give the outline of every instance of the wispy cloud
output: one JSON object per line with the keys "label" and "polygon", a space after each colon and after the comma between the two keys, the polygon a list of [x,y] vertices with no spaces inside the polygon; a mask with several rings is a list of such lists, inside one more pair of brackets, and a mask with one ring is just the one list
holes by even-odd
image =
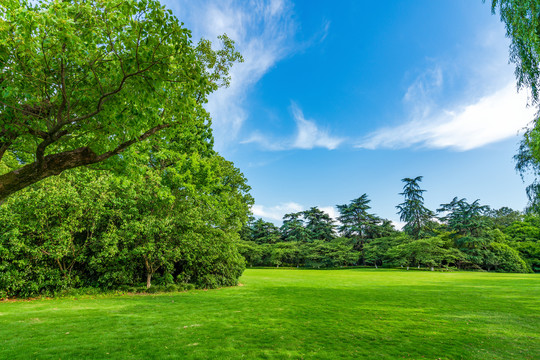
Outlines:
{"label": "wispy cloud", "polygon": [[527,94],[517,92],[513,81],[504,87],[493,93],[465,105],[461,105],[451,109],[441,109],[436,113],[430,109],[426,108],[410,121],[399,126],[379,129],[366,137],[357,147],[369,149],[386,148],[396,149],[417,146],[431,148],[449,148],[461,151],[470,150],[517,135],[518,131],[524,128],[533,118],[535,110],[527,107]]}
{"label": "wispy cloud", "polygon": [[325,148],[331,150],[336,149],[346,139],[330,135],[329,131],[320,128],[315,121],[306,119],[301,109],[295,103],[291,103],[291,110],[296,126],[296,134],[290,138],[284,139],[273,139],[257,132],[241,143],[245,144],[250,143],[257,143],[267,150],[279,151],[280,150],[302,149]]}
{"label": "wispy cloud", "polygon": [[435,66],[434,68],[428,69],[418,76],[408,88],[403,98],[403,102],[410,106],[412,115],[415,117],[425,117],[430,113],[435,105],[433,99],[435,95],[441,92],[444,82],[443,72],[441,66]]}
{"label": "wispy cloud", "polygon": [[242,125],[248,116],[244,103],[248,90],[256,83],[280,60],[292,52],[296,25],[293,20],[292,5],[286,0],[255,0],[251,1],[231,0],[202,0],[198,1],[184,0],[166,0],[167,5],[172,8],[179,19],[187,24],[188,28],[192,29],[195,39],[203,37],[213,41],[217,41],[217,36],[225,33],[236,42],[237,48],[245,59],[244,63],[234,65],[231,72],[231,87],[224,89],[220,89],[209,97],[209,101],[206,107],[212,115],[217,149],[222,149],[230,142],[235,140]]}
{"label": "wispy cloud", "polygon": [[414,147],[433,149],[449,149],[464,151],[477,148],[515,136],[534,119],[535,110],[527,107],[527,94],[525,90],[517,94],[513,72],[513,66],[508,64],[508,41],[505,41],[505,30],[503,24],[498,23],[473,36],[474,45],[459,53],[454,53],[451,58],[426,58],[427,67],[411,82],[403,96],[403,104],[406,114],[403,121],[398,125],[380,128],[372,132],[357,142],[356,147],[370,149],[388,148],[395,149]]}
{"label": "wispy cloud", "polygon": [[[356,147],[370,149],[388,148],[395,149],[414,147],[463,151],[474,149],[515,136],[534,119],[535,109],[527,107],[527,91],[517,92],[511,65],[508,65],[508,42],[504,40],[504,26],[500,26],[487,29],[475,39],[476,45],[474,50],[459,54],[451,59],[430,59],[431,66],[415,78],[405,92],[402,103],[407,110],[406,121],[399,125],[381,128],[367,135],[357,143]],[[452,87],[459,83],[459,90]]]}
{"label": "wispy cloud", "polygon": [[294,102],[292,105],[292,110],[297,126],[297,135],[292,145],[293,148],[306,149],[311,149],[315,147],[320,147],[332,150],[338,147],[343,141],[343,139],[329,135],[327,131],[322,130],[312,121],[305,119],[303,112]]}

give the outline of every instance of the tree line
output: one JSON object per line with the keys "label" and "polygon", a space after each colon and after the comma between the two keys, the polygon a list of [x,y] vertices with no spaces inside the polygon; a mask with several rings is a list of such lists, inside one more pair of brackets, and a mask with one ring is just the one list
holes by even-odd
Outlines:
{"label": "tree line", "polygon": [[508,208],[492,209],[476,200],[471,203],[464,199],[454,198],[449,203],[443,204],[434,212],[424,206],[424,190],[420,188],[421,177],[403,179],[404,185],[402,194],[404,201],[396,207],[404,226],[398,231],[390,221],[371,213],[368,195],[364,194],[347,204],[337,205],[339,215],[337,223],[326,213],[316,207],[303,211],[284,215],[282,227],[278,227],[272,223],[251,217],[241,234],[240,251],[250,266],[286,266],[323,268],[359,265],[379,267],[390,267],[442,269],[464,269],[509,272],[540,272],[540,215],[526,214]]}

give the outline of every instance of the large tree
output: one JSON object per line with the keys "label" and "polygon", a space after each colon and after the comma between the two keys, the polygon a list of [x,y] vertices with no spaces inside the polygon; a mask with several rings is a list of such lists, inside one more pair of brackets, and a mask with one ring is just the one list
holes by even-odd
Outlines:
{"label": "large tree", "polygon": [[340,232],[346,237],[351,237],[359,239],[365,239],[371,236],[374,231],[374,229],[381,221],[381,219],[375,215],[368,212],[370,208],[369,203],[372,201],[368,199],[367,193],[356,199],[352,200],[349,204],[337,205],[338,210],[341,216],[337,219],[343,224],[339,227]]}
{"label": "large tree", "polygon": [[[515,72],[518,88],[530,91],[530,104],[540,110],[540,0],[525,1],[521,0],[491,0],[492,14],[499,12],[501,20],[506,25],[506,35],[511,41],[509,57],[510,61],[515,64]],[[537,115],[525,133],[520,145],[518,153],[515,157],[517,170],[523,175],[531,171],[536,179],[527,187],[527,193],[530,201],[528,211],[540,212],[540,119]]]}
{"label": "large tree", "polygon": [[320,240],[329,241],[335,238],[335,229],[334,220],[325,212],[321,210],[317,207],[311,207],[310,209],[303,212],[303,215],[307,222],[306,229],[308,232],[310,241]]}
{"label": "large tree", "polygon": [[273,244],[279,242],[281,237],[280,231],[278,227],[271,222],[267,222],[259,218],[251,224],[251,240],[259,244]]}
{"label": "large tree", "polygon": [[0,163],[7,153],[17,160],[0,175],[0,203],[9,195],[43,179],[69,169],[101,162],[116,156],[132,145],[169,129],[179,134],[185,128],[204,126],[211,120],[202,106],[206,101],[206,97],[219,86],[228,84],[228,70],[233,62],[241,60],[241,56],[234,50],[233,42],[225,36],[221,37],[223,50],[213,51],[208,41],[202,41],[195,45],[191,42],[191,35],[173,15],[156,0],[43,0],[39,1],[3,0],[0,6]]}
{"label": "large tree", "polygon": [[472,236],[477,237],[481,235],[488,225],[488,220],[485,216],[490,210],[488,206],[484,205],[480,205],[479,198],[472,203],[468,203],[465,199],[459,199],[456,197],[449,203],[440,205],[442,206],[437,211],[441,213],[445,213],[445,216],[441,217],[441,220],[446,223],[450,231],[452,231],[459,235],[466,236]]}
{"label": "large tree", "polygon": [[305,228],[303,218],[302,220],[303,215],[301,211],[296,213],[291,213],[283,215],[283,224],[280,229],[282,236],[284,241],[292,241],[305,242],[309,241],[309,234],[307,229]]}
{"label": "large tree", "polygon": [[426,190],[421,189],[419,183],[423,179],[422,175],[415,178],[405,178],[401,181],[405,183],[403,188],[403,192],[399,194],[404,196],[404,202],[397,206],[398,212],[400,216],[400,220],[406,222],[403,230],[417,240],[422,234],[422,232],[425,228],[432,220],[434,216],[433,212],[425,207],[423,194]]}
{"label": "large tree", "polygon": [[[362,256],[361,257],[363,263],[364,261],[364,246],[367,240],[379,237],[379,233],[380,235],[379,226],[384,221],[374,214],[367,212],[371,208],[369,204],[371,200],[369,200],[367,194],[364,194],[356,199],[352,200],[349,204],[337,205],[340,216],[338,219],[342,225],[339,228],[342,235],[353,240],[354,245],[354,249],[361,252]],[[392,225],[387,222],[384,222],[385,226]]]}
{"label": "large tree", "polygon": [[[247,219],[252,200],[244,176],[233,164],[214,153],[207,156],[192,153],[181,156],[171,153],[171,149],[149,150],[151,143],[139,143],[125,152],[123,156],[129,164],[122,175],[112,172],[95,171],[83,168],[73,170],[33,185],[9,197],[0,209],[0,298],[7,296],[25,296],[54,292],[67,287],[86,287],[113,288],[145,282],[149,288],[155,279],[163,284],[176,278],[179,283],[189,282],[201,287],[235,285],[245,266],[237,250],[238,232]],[[169,159],[166,167],[148,166],[148,159]]]}

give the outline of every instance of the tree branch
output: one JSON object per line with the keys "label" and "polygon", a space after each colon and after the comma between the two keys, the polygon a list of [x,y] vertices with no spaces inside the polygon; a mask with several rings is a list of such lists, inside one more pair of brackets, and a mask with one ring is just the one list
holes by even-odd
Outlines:
{"label": "tree branch", "polygon": [[169,124],[161,124],[150,129],[143,134],[135,138],[118,145],[114,150],[98,155],[88,147],[83,147],[72,150],[45,156],[42,156],[41,161],[37,161],[33,163],[0,176],[0,204],[10,195],[15,192],[40,181],[48,177],[59,174],[66,170],[82,166],[89,165],[100,162],[120,153],[136,142],[143,141],[163,129],[172,126]]}

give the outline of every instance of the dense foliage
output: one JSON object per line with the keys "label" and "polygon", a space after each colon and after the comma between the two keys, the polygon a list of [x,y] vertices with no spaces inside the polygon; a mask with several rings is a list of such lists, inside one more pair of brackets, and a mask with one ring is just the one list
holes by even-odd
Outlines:
{"label": "dense foliage", "polygon": [[[518,88],[530,91],[530,104],[540,110],[540,0],[491,0],[492,14],[499,12],[501,20],[506,25],[506,35],[511,41],[509,52],[509,61],[515,64],[515,72]],[[539,111],[535,119],[531,119],[531,124],[527,129],[521,142],[519,150],[515,157],[517,170],[523,175],[531,172],[535,180],[527,187],[527,193],[530,201],[528,209],[529,212],[540,213],[540,122]]]}
{"label": "dense foliage", "polygon": [[143,286],[191,283],[199,287],[211,288],[228,285],[235,285],[244,268],[244,260],[236,249],[238,233],[247,218],[251,201],[244,177],[232,164],[216,154],[204,157],[196,154],[180,158],[164,169],[137,164],[131,158],[127,170],[129,176],[84,169],[66,173],[30,187],[9,198],[0,210],[0,297],[51,294],[63,289],[81,287],[116,289],[128,286]]}
{"label": "dense foliage", "polygon": [[[417,186],[422,177],[403,179],[405,202],[398,206],[398,212],[406,224],[401,231],[396,230],[389,221],[368,212],[370,200],[366,194],[343,205],[338,205],[340,226],[336,227],[329,215],[323,216],[317,207],[295,214],[286,214],[281,228],[260,219],[251,219],[242,232],[240,251],[244,256],[249,266],[271,266],[338,267],[356,265],[409,268],[413,266],[420,268],[467,269],[507,272],[540,272],[540,217],[536,215],[524,215],[508,208],[492,209],[476,201],[469,203],[464,199],[455,198],[447,204],[441,204],[438,217],[423,205],[423,191]],[[313,228],[326,228],[327,232],[313,232]],[[311,214],[319,214],[316,218]]]}
{"label": "dense foliage", "polygon": [[252,200],[243,174],[213,150],[210,116],[203,106],[209,93],[229,83],[228,71],[234,62],[242,60],[230,39],[221,35],[222,49],[214,50],[206,39],[193,45],[190,32],[156,0],[68,1],[3,1],[0,8],[0,298],[52,294],[70,288],[124,289],[151,288],[154,284],[176,286],[186,285],[209,288],[236,284],[246,264],[236,247],[240,231],[247,220]]}
{"label": "dense foliage", "polygon": [[214,51],[205,39],[193,45],[190,32],[157,0],[73,0],[69,1],[47,0],[32,1],[7,0],[0,3],[0,160],[9,154],[16,155],[18,162],[7,172],[0,174],[0,202],[8,196],[34,183],[69,169],[103,162],[116,157],[137,142],[166,136],[165,131],[182,133],[186,127],[195,126],[209,117],[203,106],[210,93],[229,82],[228,71],[233,62],[242,60],[240,54],[235,51],[233,42],[225,36],[221,36],[222,50]]}

